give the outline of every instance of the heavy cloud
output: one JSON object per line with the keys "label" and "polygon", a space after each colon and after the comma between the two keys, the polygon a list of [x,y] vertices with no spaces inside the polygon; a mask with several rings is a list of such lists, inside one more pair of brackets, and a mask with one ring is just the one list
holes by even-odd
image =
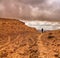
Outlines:
{"label": "heavy cloud", "polygon": [[15,18],[20,18],[18,19],[22,18],[20,19],[34,20],[60,20],[60,0],[0,0],[0,17],[4,17]]}

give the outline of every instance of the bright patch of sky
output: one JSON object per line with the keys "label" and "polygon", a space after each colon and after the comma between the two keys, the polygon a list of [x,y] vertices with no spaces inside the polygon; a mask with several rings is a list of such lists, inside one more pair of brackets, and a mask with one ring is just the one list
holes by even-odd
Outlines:
{"label": "bright patch of sky", "polygon": [[32,27],[36,28],[37,30],[41,30],[43,28],[45,30],[55,30],[60,29],[60,23],[59,22],[55,22],[43,21],[22,21],[25,22],[26,25]]}

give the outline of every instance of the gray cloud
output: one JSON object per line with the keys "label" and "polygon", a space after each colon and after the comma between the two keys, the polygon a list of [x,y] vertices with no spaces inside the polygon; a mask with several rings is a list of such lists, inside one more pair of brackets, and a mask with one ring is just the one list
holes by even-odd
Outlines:
{"label": "gray cloud", "polygon": [[31,19],[30,20],[32,19],[37,20],[35,19],[44,20],[60,20],[60,0],[0,0],[0,17],[7,17],[14,18],[18,18],[29,19],[27,20]]}
{"label": "gray cloud", "polygon": [[47,0],[17,0],[20,2],[27,4],[36,5],[37,4],[41,4],[45,2]]}

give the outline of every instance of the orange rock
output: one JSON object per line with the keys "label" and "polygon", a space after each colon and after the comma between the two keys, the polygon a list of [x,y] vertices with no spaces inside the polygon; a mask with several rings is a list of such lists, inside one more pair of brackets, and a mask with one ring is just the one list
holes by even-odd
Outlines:
{"label": "orange rock", "polygon": [[0,58],[60,58],[60,30],[47,31],[43,33],[41,33],[34,28],[29,27],[25,25],[26,24],[18,20],[14,19],[8,19],[0,18]]}
{"label": "orange rock", "polygon": [[[9,58],[28,58],[32,57],[33,58],[38,57],[38,49],[37,40],[38,36],[40,33],[34,28],[29,27],[25,25],[26,24],[18,20],[14,19],[6,19],[0,18],[0,58],[6,58],[4,57]],[[35,49],[32,48],[35,47]]]}

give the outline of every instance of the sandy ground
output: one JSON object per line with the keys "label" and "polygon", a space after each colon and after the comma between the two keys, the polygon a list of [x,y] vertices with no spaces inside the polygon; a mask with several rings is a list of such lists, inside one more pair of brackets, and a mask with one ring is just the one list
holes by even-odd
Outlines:
{"label": "sandy ground", "polygon": [[0,19],[0,58],[60,58],[60,30],[57,30],[47,31],[43,33],[38,32],[35,28],[32,28],[25,25],[24,23],[14,19],[13,20],[7,19],[2,19],[4,20]]}

